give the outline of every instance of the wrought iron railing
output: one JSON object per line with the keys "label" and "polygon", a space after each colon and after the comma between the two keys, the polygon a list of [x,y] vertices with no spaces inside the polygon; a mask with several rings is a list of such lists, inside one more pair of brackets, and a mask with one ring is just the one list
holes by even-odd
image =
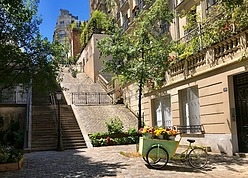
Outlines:
{"label": "wrought iron railing", "polygon": [[125,4],[125,3],[129,2],[127,1],[129,0],[120,0],[120,10]]}
{"label": "wrought iron railing", "polygon": [[102,92],[73,92],[72,95],[72,104],[77,105],[95,105],[108,104],[112,104],[113,102],[112,98],[106,93]]}
{"label": "wrought iron railing", "polygon": [[125,31],[129,26],[129,23],[130,21],[128,17],[123,23],[122,25],[122,29]]}
{"label": "wrought iron railing", "polygon": [[0,94],[0,103],[3,104],[27,104],[27,92],[23,92],[11,91],[2,91]]}
{"label": "wrought iron railing", "polygon": [[176,126],[178,131],[181,133],[188,133],[192,134],[197,133],[203,133],[201,134],[205,133],[203,125],[190,125],[188,126]]}

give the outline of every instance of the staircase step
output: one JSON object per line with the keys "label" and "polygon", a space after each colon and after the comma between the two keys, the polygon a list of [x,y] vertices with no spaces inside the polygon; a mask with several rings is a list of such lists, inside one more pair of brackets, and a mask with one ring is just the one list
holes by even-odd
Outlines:
{"label": "staircase step", "polygon": [[[35,101],[35,105],[33,107],[33,111],[32,118],[33,116],[32,126],[33,130],[32,131],[32,150],[52,150],[56,149],[57,145],[57,131],[55,117],[56,117],[54,107],[48,103],[49,99],[49,96],[34,95],[33,100]],[[64,149],[83,148],[87,148],[83,137],[80,129],[77,122],[72,109],[71,106],[67,105],[63,95],[60,105],[60,114],[62,134],[62,140],[64,144]],[[39,98],[41,103],[39,105]]]}

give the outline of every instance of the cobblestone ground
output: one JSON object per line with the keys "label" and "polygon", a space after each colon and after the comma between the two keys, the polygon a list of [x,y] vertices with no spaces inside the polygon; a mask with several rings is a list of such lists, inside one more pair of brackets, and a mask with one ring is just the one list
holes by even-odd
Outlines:
{"label": "cobblestone ground", "polygon": [[210,154],[209,164],[205,168],[200,170],[194,169],[183,163],[169,163],[164,170],[156,170],[152,169],[143,161],[142,157],[127,157],[120,154],[121,151],[127,153],[135,153],[136,149],[136,145],[126,145],[124,146],[115,146],[101,147],[88,149],[72,150],[68,150],[60,152],[54,151],[48,151],[27,153],[23,170],[18,171],[4,172],[0,173],[0,178],[72,178],[76,177],[85,178],[109,177],[126,178],[163,178],[167,177],[180,178],[197,178],[201,177],[208,178],[219,178],[223,177],[228,178],[248,178],[248,158],[228,157],[216,154]]}

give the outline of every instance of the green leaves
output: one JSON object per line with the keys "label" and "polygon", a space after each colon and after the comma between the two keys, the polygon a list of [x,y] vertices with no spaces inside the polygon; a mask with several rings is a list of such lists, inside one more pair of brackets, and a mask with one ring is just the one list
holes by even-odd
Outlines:
{"label": "green leaves", "polygon": [[92,14],[90,20],[82,25],[81,41],[83,48],[87,44],[92,34],[110,34],[112,33],[114,28],[115,28],[113,24],[113,19],[109,19],[107,15],[105,13],[95,10]]}
{"label": "green leaves", "polygon": [[[135,22],[135,29],[130,33],[122,33],[122,30],[116,27],[114,29],[113,34],[99,42],[98,46],[101,52],[101,57],[104,61],[106,71],[112,73],[125,76],[126,82],[136,82],[144,86],[144,85],[148,79],[151,79],[161,86],[164,80],[164,74],[167,69],[168,65],[168,55],[171,48],[169,42],[167,33],[162,34],[161,31],[160,25],[162,22],[171,22],[173,17],[173,13],[169,9],[167,0],[158,0],[149,8],[144,10],[140,15]],[[110,61],[105,59],[109,56],[113,57]],[[148,5],[150,3],[147,1]]]}
{"label": "green leaves", "polygon": [[10,88],[10,87],[20,83],[27,84],[32,80],[34,85],[40,90],[49,90],[57,84],[57,78],[59,69],[58,64],[59,60],[61,60],[63,55],[62,51],[64,50],[60,44],[56,43],[52,44],[47,39],[43,39],[40,34],[38,26],[41,21],[36,15],[39,1],[35,0],[0,0],[0,71],[0,79],[1,77],[0,91]]}

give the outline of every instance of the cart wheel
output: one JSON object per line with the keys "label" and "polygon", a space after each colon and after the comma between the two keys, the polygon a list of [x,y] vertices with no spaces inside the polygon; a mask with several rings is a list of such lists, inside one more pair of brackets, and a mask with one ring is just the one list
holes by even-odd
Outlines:
{"label": "cart wheel", "polygon": [[206,150],[202,148],[195,148],[193,149],[189,152],[188,159],[189,164],[193,167],[199,169],[203,167],[207,164],[207,160],[208,158]]}
{"label": "cart wheel", "polygon": [[168,153],[164,148],[158,145],[156,146],[155,146],[148,150],[147,154],[146,155],[146,159],[148,164],[153,168],[157,169],[161,169],[165,167],[167,163],[169,158]]}

